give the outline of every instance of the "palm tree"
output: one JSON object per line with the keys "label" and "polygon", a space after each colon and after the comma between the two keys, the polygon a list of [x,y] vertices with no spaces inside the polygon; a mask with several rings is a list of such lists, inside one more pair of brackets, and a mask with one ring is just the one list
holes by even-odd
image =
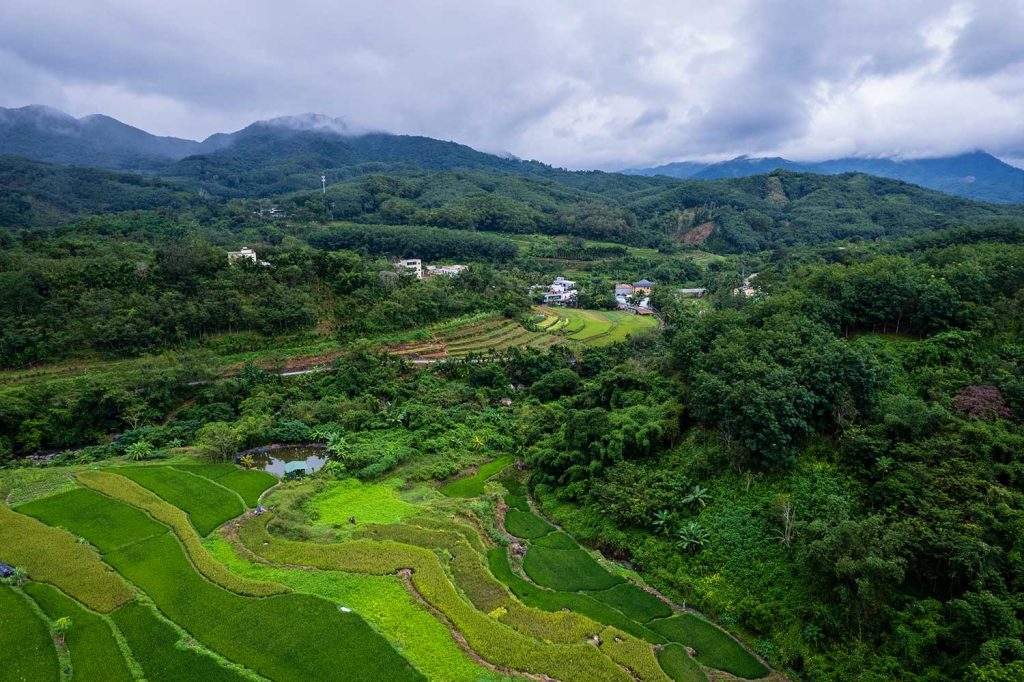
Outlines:
{"label": "palm tree", "polygon": [[671,512],[663,509],[655,513],[653,525],[657,533],[664,535],[667,535],[670,529]]}
{"label": "palm tree", "polygon": [[708,532],[696,521],[691,521],[677,530],[677,546],[684,550],[694,552],[698,551],[708,542],[709,538]]}
{"label": "palm tree", "polygon": [[485,440],[478,434],[472,437],[473,448],[477,450],[481,448],[485,445]]}
{"label": "palm tree", "polygon": [[695,484],[688,495],[684,496],[683,503],[686,504],[691,504],[698,503],[703,509],[711,499],[710,492],[699,484]]}

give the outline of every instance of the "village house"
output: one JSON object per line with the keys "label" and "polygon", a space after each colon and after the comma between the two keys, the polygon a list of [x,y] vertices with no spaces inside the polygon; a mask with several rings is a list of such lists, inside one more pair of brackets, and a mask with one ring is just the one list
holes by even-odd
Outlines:
{"label": "village house", "polygon": [[618,309],[630,310],[634,312],[646,314],[650,312],[649,297],[654,284],[645,279],[630,284],[620,283],[615,285],[614,294]]}
{"label": "village house", "polygon": [[548,290],[544,295],[544,300],[545,304],[560,305],[566,305],[575,301],[577,296],[577,292],[575,288],[576,281],[568,280],[559,275],[550,286]]}
{"label": "village house", "polygon": [[683,297],[702,298],[707,292],[706,288],[684,288],[677,290]]}
{"label": "village house", "polygon": [[643,278],[642,280],[632,283],[633,293],[635,295],[641,292],[649,296],[651,294],[654,283]]}
{"label": "village house", "polygon": [[404,270],[408,273],[413,273],[417,279],[423,279],[423,268],[421,259],[405,259],[396,261],[395,268],[400,271]]}
{"label": "village house", "polygon": [[265,267],[270,265],[270,262],[259,260],[257,254],[253,249],[244,246],[238,251],[227,253],[229,264],[235,264],[243,260],[247,260]]}
{"label": "village house", "polygon": [[459,264],[452,265],[426,265],[426,276],[442,276],[453,277],[458,275],[468,269],[469,265]]}

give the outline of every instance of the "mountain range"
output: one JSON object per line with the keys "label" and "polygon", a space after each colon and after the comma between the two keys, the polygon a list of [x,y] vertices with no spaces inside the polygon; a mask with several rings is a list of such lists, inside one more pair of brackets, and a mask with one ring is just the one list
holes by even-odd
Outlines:
{"label": "mountain range", "polygon": [[853,157],[815,162],[800,162],[778,157],[755,157],[741,156],[730,160],[713,163],[686,161],[676,162],[650,168],[634,168],[623,170],[626,175],[664,176],[682,179],[712,179],[744,177],[763,174],[779,169],[830,175],[846,173],[862,173],[900,180],[943,192],[976,200],[1004,203],[1024,202],[1024,171],[982,151],[945,157],[916,159],[867,158]]}
{"label": "mountain range", "polygon": [[353,128],[342,120],[315,114],[282,117],[254,123],[236,132],[214,134],[201,141],[156,136],[101,114],[76,118],[50,107],[34,105],[13,109],[0,108],[0,155],[22,156],[37,161],[104,169],[136,171],[196,184],[213,193],[228,196],[248,194],[256,185],[260,194],[271,194],[318,186],[320,173],[327,173],[330,181],[368,172],[388,172],[409,168],[424,170],[473,169],[523,171],[543,165],[480,152],[458,143],[417,136],[399,135]]}
{"label": "mountain range", "polygon": [[[329,183],[372,172],[483,170],[522,175],[566,178],[569,174],[536,161],[522,161],[512,156],[487,154],[455,142],[354,128],[342,120],[316,114],[282,117],[254,123],[233,133],[216,133],[201,141],[154,135],[101,114],[76,118],[51,107],[35,105],[10,109],[0,108],[0,154],[74,166],[132,171],[177,180],[221,196],[261,196],[317,187],[322,173],[327,175]],[[909,160],[882,158],[847,158],[816,162],[799,162],[782,158],[742,157],[715,163],[684,161],[648,168],[634,168],[621,171],[625,175],[704,180],[762,175],[778,169],[821,174],[862,173],[904,181],[970,199],[1001,203],[1024,203],[1024,172],[983,151],[947,157]]]}

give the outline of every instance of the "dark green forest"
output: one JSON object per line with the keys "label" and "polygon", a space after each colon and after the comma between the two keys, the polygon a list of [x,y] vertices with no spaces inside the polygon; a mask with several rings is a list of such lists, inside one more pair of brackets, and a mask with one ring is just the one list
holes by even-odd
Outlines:
{"label": "dark green forest", "polygon": [[[191,445],[214,457],[269,443],[306,442],[341,430],[359,453],[346,472],[367,478],[398,472],[414,480],[441,480],[498,454],[525,461],[534,499],[575,537],[636,569],[653,585],[739,634],[771,665],[797,681],[1024,680],[1024,209],[978,203],[866,175],[819,176],[784,172],[739,179],[688,181],[566,171],[472,156],[431,164],[435,148],[412,139],[391,165],[368,166],[357,157],[319,193],[319,159],[285,150],[262,164],[256,154],[216,154],[177,161],[159,177],[70,168],[5,157],[0,166],[0,461],[9,467],[37,466],[28,456],[51,453],[53,467],[124,457],[140,441],[156,452]],[[384,352],[387,340],[459,318],[490,312],[530,324],[531,286],[571,273],[588,308],[607,307],[614,282],[651,278],[664,328],[608,346],[502,351],[499,362],[414,366]],[[328,371],[285,378],[251,363],[229,377],[216,373],[213,358],[238,335],[265,348],[313,335],[339,353]],[[471,263],[465,274],[422,281],[396,275],[389,258]],[[225,253],[251,245],[268,264],[229,263]],[[677,295],[682,286],[709,289],[699,302]],[[754,272],[752,297],[733,293]],[[41,373],[57,361],[69,367],[64,373]]]}

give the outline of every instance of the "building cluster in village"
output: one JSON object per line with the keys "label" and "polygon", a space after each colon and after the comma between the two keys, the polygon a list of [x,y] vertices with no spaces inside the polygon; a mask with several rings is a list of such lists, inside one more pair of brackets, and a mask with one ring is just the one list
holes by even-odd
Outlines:
{"label": "building cluster in village", "polygon": [[438,276],[454,277],[467,270],[469,266],[464,264],[442,265],[428,265],[424,266],[421,259],[402,259],[395,262],[395,268],[400,272],[414,275],[416,279],[423,279]]}
{"label": "building cluster in village", "polygon": [[636,282],[615,284],[614,296],[619,309],[632,311],[641,314],[652,314],[653,312],[650,306],[650,296],[655,284],[647,279],[642,279]]}

